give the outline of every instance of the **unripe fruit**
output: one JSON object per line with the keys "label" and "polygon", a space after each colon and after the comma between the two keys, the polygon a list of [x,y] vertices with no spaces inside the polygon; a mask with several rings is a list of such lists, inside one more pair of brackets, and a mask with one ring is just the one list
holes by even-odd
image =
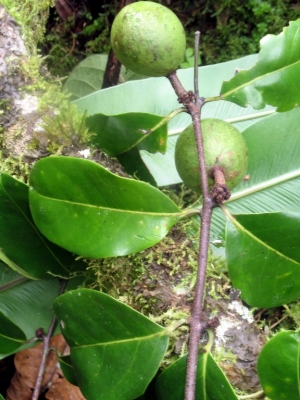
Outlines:
{"label": "unripe fruit", "polygon": [[[214,119],[203,119],[201,124],[202,128],[203,142],[206,164],[206,169],[210,188],[214,187],[214,181],[209,174],[213,167],[217,166],[223,169],[225,176],[226,184],[229,189],[233,189],[244,177],[248,164],[248,151],[246,143],[240,132],[232,125],[222,120]],[[196,192],[201,193],[201,184],[196,143],[192,124],[182,132],[177,141],[175,151],[175,161],[177,170],[184,183],[191,189]]]}
{"label": "unripe fruit", "polygon": [[162,5],[148,1],[141,1],[127,5],[123,8],[116,17],[113,23],[111,31],[111,45],[114,52],[119,61],[127,68],[138,74],[155,77],[161,76],[165,76],[177,69],[184,56],[186,48],[186,39],[184,29],[180,21],[172,11]]}

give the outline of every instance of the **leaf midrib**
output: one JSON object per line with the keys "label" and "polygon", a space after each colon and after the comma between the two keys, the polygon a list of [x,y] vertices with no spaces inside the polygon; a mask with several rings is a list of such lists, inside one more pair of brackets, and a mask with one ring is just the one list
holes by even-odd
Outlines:
{"label": "leaf midrib", "polygon": [[107,207],[84,203],[80,203],[73,201],[61,199],[58,199],[42,195],[37,192],[36,193],[37,195],[45,199],[56,202],[62,202],[67,204],[80,206],[83,207],[89,207],[106,211],[115,212],[134,214],[138,215],[157,216],[176,217],[180,218],[184,216],[184,211],[177,212],[171,213],[156,212],[138,211],[122,209]]}
{"label": "leaf midrib", "polygon": [[131,343],[149,340],[165,336],[168,337],[168,333],[164,328],[163,330],[151,335],[139,337],[136,337],[128,339],[118,340],[100,343],[85,344],[81,345],[71,346],[71,348],[75,349],[98,346],[96,347],[111,345],[115,345],[133,342]]}

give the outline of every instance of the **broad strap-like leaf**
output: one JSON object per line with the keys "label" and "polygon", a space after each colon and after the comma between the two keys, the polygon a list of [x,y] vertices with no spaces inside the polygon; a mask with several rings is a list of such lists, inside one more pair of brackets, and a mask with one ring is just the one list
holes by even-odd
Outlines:
{"label": "broad strap-like leaf", "polygon": [[32,187],[29,198],[32,215],[37,226],[48,239],[68,250],[85,257],[99,258],[125,255],[143,250],[157,243],[167,234],[169,230],[183,215],[175,204],[165,195],[157,189],[146,183],[116,176],[94,162],[87,160],[70,157],[50,157],[38,161],[32,169],[30,180]]}
{"label": "broad strap-like leaf", "polygon": [[83,394],[87,399],[108,400],[124,400],[133,399],[143,394],[159,367],[168,345],[168,336],[167,331],[133,309],[103,293],[87,289],[79,289],[60,296],[54,303],[54,308],[63,334],[70,347],[71,359],[76,376],[78,384]]}
{"label": "broad strap-like leaf", "polygon": [[39,232],[33,221],[29,208],[28,193],[29,187],[21,182],[8,175],[3,173],[1,174],[0,189],[0,259],[19,273],[30,279],[48,279],[53,277],[48,273],[57,274],[62,276],[65,274],[69,275],[69,270],[73,264],[75,264],[73,255],[50,242]]}
{"label": "broad strap-like leaf", "polygon": [[[204,350],[199,352],[198,357],[195,400],[236,400],[238,399],[233,389],[222,371],[211,355],[210,350],[213,342],[209,343],[205,346]],[[185,355],[175,362],[162,373],[158,378],[156,384],[156,389],[158,400],[180,400],[184,399],[186,373],[187,355]]]}
{"label": "broad strap-like leaf", "polygon": [[299,32],[300,24],[300,18],[299,20],[291,22],[289,26],[283,29],[283,32],[278,35],[268,35],[261,40],[261,49],[259,54],[259,58],[255,66],[248,70],[241,70],[229,81],[223,83],[221,90],[222,99],[231,101],[241,106],[245,106],[250,103],[255,109],[261,109],[267,104],[277,107],[277,111],[288,111],[299,106],[300,102],[299,78],[300,72],[300,36]]}
{"label": "broad strap-like leaf", "polygon": [[241,296],[251,307],[268,308],[274,307],[291,302],[300,296],[300,212],[279,212],[273,213],[238,215],[231,216],[228,212],[228,218],[226,232],[226,252],[229,274],[234,287],[241,290]]}
{"label": "broad strap-like leaf", "polygon": [[[85,112],[86,110],[88,116],[94,115],[100,113],[107,115],[115,114],[113,115],[135,112],[149,113],[159,115],[167,115],[179,107],[177,97],[169,81],[164,77],[159,78],[150,78],[137,81],[127,82],[124,84],[115,86],[105,90],[101,90],[79,99],[75,103],[80,111]],[[201,86],[200,90],[201,96],[207,97],[217,95],[219,92],[222,80],[229,80],[233,75],[236,67],[248,68],[254,64],[257,59],[257,55],[251,55],[235,60],[210,66],[199,67],[199,75],[201,78]],[[178,70],[177,74],[182,84],[186,90],[193,90],[193,68]],[[224,102],[214,102],[214,104],[207,104],[202,111],[206,114],[210,109],[210,114],[205,117],[215,116],[224,111]],[[191,123],[185,114],[181,114],[171,121],[171,129],[181,127],[182,129]],[[248,112],[239,108],[231,104],[232,113],[240,111],[240,115]],[[219,117],[223,118],[223,114]]]}
{"label": "broad strap-like leaf", "polygon": [[103,81],[104,74],[108,58],[106,54],[93,54],[88,57],[82,61],[73,69],[65,83],[63,88],[67,93],[71,95],[71,101],[82,97],[101,89]]}
{"label": "broad strap-like leaf", "polygon": [[300,375],[299,371],[300,359],[300,335],[299,331],[281,331],[271,338],[263,348],[259,356],[257,365],[259,378],[265,394],[270,400],[286,399],[293,400],[299,400],[300,396]]}
{"label": "broad strap-like leaf", "polygon": [[[70,73],[63,87],[64,91],[71,95],[69,99],[75,100],[88,95],[96,91],[102,90],[103,79],[107,62],[108,56],[107,54],[92,54],[87,57],[78,64]],[[121,68],[120,81],[126,81],[138,79],[143,79],[144,77],[126,69],[123,65]]]}

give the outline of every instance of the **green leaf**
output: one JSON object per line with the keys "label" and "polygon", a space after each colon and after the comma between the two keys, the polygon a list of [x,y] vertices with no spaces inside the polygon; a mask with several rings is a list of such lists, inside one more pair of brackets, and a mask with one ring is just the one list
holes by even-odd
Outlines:
{"label": "green leaf", "polygon": [[70,94],[71,94],[71,101],[87,95],[97,90],[101,90],[105,70],[107,61],[107,55],[101,54],[93,54],[82,61],[73,69],[69,76],[64,85],[64,90]]}
{"label": "green leaf", "polygon": [[[92,54],[79,63],[72,71],[68,77],[63,87],[64,90],[71,95],[70,99],[75,100],[88,95],[96,91],[101,90],[108,57],[106,54]],[[144,77],[136,74],[129,70],[126,70],[124,66],[121,66],[121,70],[120,81],[126,81],[138,79],[143,79]]]}
{"label": "green leaf", "polygon": [[[159,115],[167,115],[178,108],[177,96],[174,92],[170,83],[165,77],[160,78],[151,78],[130,82],[107,89],[98,91],[74,102],[81,111],[87,111],[87,115],[92,115],[100,113],[107,115],[135,112],[149,113]],[[253,65],[257,59],[257,55],[253,55],[219,64],[202,67],[199,68],[199,77],[201,77],[200,95],[204,97],[212,96],[219,93],[222,81],[230,78],[234,76],[235,67],[243,68],[247,68]],[[215,102],[207,104],[203,110],[203,117],[218,117],[223,118],[225,112],[229,118],[228,111],[228,107],[230,110],[230,116],[239,115],[243,115],[251,113],[251,107],[246,110],[228,102]],[[193,90],[193,68],[177,70],[178,76],[186,90]],[[170,122],[170,129],[182,130],[192,122],[189,115],[182,113]]]}
{"label": "green leaf", "polygon": [[167,128],[167,121],[161,125],[165,118],[157,115],[144,113],[128,113],[117,115],[109,115],[97,114],[87,118],[86,123],[90,130],[97,134],[91,138],[92,143],[95,144],[111,156],[115,156],[127,152],[137,145],[140,150],[146,150],[151,153],[159,152],[164,153],[166,150],[166,143],[168,131]]}
{"label": "green leaf", "polygon": [[11,353],[20,347],[26,341],[26,337],[23,331],[15,324],[0,311],[0,353]]}
{"label": "green leaf", "polygon": [[234,287],[241,290],[241,296],[251,307],[268,308],[275,307],[292,301],[300,296],[300,252],[299,248],[300,234],[300,213],[292,212],[283,212],[279,213],[273,213],[240,215],[228,216],[226,236],[226,252],[229,274]]}
{"label": "green leaf", "polygon": [[168,342],[167,331],[151,321],[138,312],[102,293],[87,289],[71,291],[59,297],[54,303],[54,309],[59,321],[62,332],[70,347],[71,359],[80,389],[87,399],[126,400],[135,398],[143,394],[158,369],[167,348]]}
{"label": "green leaf", "polygon": [[0,191],[0,259],[6,263],[14,270],[28,278],[33,279],[52,278],[49,273],[62,275],[66,273],[74,263],[74,259],[73,255],[58,247],[49,242],[39,231],[34,224],[29,208],[28,195],[29,187],[5,173],[1,174]]}
{"label": "green leaf", "polygon": [[166,196],[155,188],[145,183],[116,176],[94,162],[82,159],[67,157],[50,157],[38,161],[32,169],[30,180],[32,187],[29,198],[32,215],[35,222],[40,230],[47,238],[60,246],[80,255],[94,258],[119,256],[137,252],[152,246],[163,238],[169,230],[183,215],[175,204]]}
{"label": "green leaf", "polygon": [[255,109],[261,109],[267,104],[277,107],[278,112],[288,111],[300,105],[300,94],[297,84],[300,72],[300,36],[299,34],[300,20],[290,22],[289,27],[284,28],[282,33],[278,35],[268,35],[261,40],[261,49],[258,60],[255,66],[249,70],[239,71],[234,78],[227,82],[223,83],[221,91],[222,98],[233,102],[241,106],[245,106],[250,103]]}
{"label": "green leaf", "polygon": [[282,331],[271,338],[263,348],[258,358],[258,363],[257,365],[258,373],[263,390],[268,399],[275,400],[284,399],[295,400],[299,400],[300,375],[299,371],[300,357],[300,335],[299,331]]}
{"label": "green leaf", "polygon": [[[199,352],[198,358],[196,384],[196,393],[195,400],[236,400],[238,399],[233,389],[224,374],[215,361],[210,353],[211,343],[208,343],[205,347],[203,352]],[[159,376],[156,383],[156,390],[159,400],[180,400],[184,399],[186,371],[187,355],[185,355],[169,367],[161,374]]]}

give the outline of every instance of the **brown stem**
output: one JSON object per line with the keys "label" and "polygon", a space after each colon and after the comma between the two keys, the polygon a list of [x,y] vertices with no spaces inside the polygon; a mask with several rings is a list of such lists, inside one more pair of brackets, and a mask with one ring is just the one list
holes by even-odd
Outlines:
{"label": "brown stem", "polygon": [[192,118],[197,147],[203,198],[203,205],[201,215],[201,224],[198,263],[197,280],[195,288],[195,295],[191,315],[190,330],[189,351],[187,365],[185,393],[185,400],[194,400],[196,388],[196,378],[199,342],[202,332],[206,329],[206,325],[203,319],[203,301],[205,285],[206,271],[209,243],[209,237],[212,211],[215,204],[209,193],[208,179],[206,171],[201,125],[201,110],[204,103],[204,99],[199,97],[192,92],[188,92],[184,89],[175,72],[167,76],[174,90],[178,97],[178,101],[184,105],[188,110]]}
{"label": "brown stem", "polygon": [[[112,49],[110,49],[110,50],[104,74],[102,86],[102,89],[111,87],[117,85],[119,81],[119,79],[121,68],[121,64],[114,54]],[[129,4],[135,1],[133,0],[121,0],[119,4],[119,11],[124,7]]]}
{"label": "brown stem", "polygon": [[[42,354],[42,358],[40,364],[36,382],[33,394],[31,400],[38,400],[40,394],[42,382],[43,377],[45,369],[47,357],[49,352],[49,347],[51,337],[53,334],[56,324],[57,320],[55,314],[52,318],[49,329],[47,335],[44,334],[43,328],[39,328],[36,332],[36,336],[40,339],[42,339],[44,345]],[[63,280],[61,283],[59,294],[60,295],[64,293],[67,284],[67,280]]]}
{"label": "brown stem", "polygon": [[223,168],[216,166],[214,166],[210,171],[210,173],[209,173],[212,179],[213,177],[215,184],[225,185],[226,184],[224,172]]}

